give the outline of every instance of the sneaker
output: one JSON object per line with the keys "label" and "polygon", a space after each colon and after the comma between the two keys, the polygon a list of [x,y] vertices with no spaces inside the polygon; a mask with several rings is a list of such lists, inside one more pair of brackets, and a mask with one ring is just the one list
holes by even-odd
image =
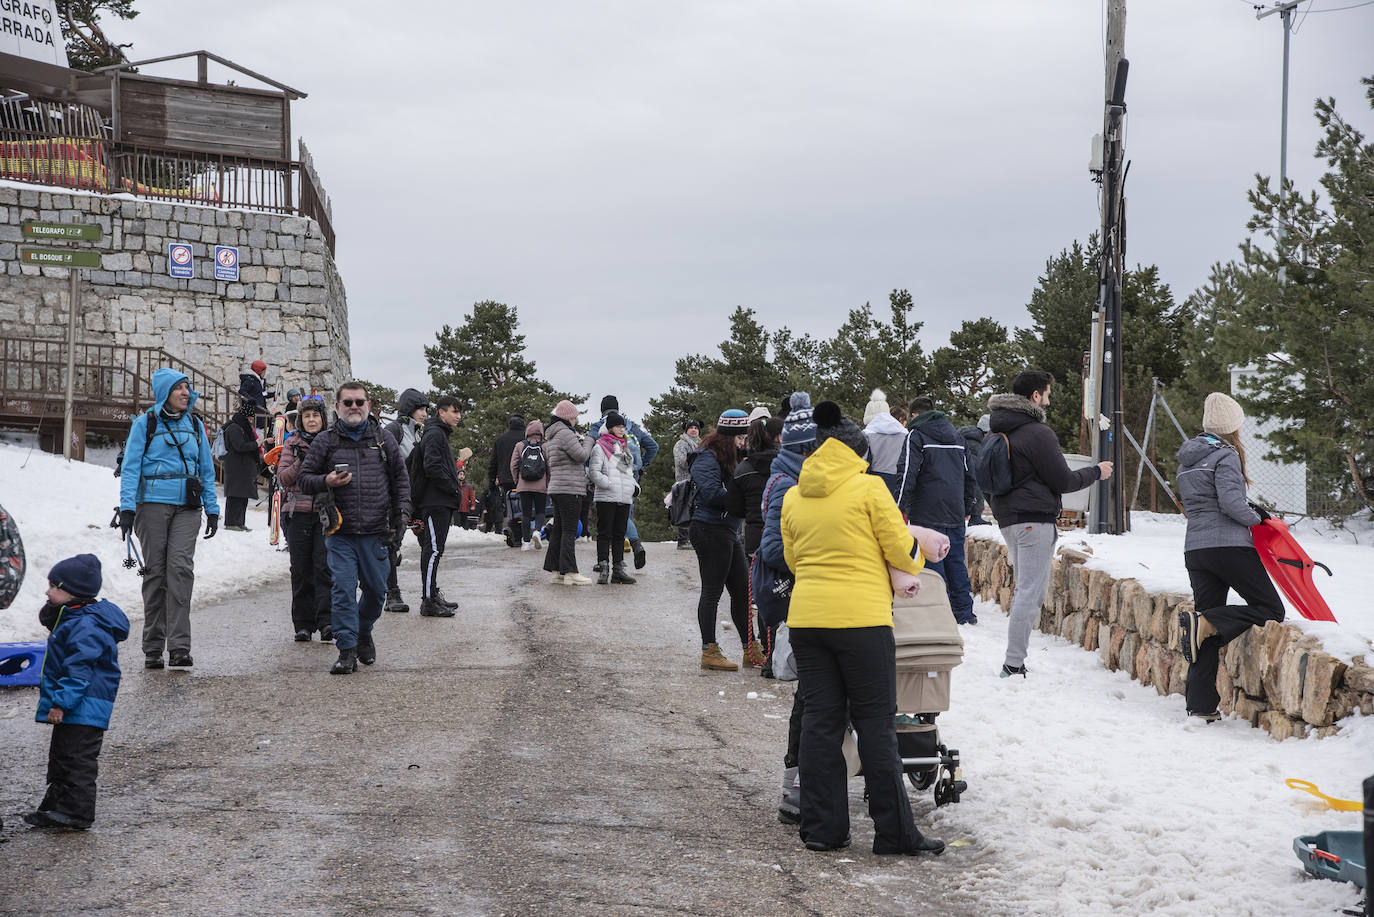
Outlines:
{"label": "sneaker", "polygon": [[168,663],[168,667],[185,668],[193,667],[193,659],[189,653],[173,653],[169,655]]}
{"label": "sneaker", "polygon": [[766,661],[766,655],[761,645],[758,641],[751,641],[747,647],[743,650],[743,663],[746,667],[757,668],[761,668]]}
{"label": "sneaker", "polygon": [[608,567],[609,565],[600,561],[599,561],[592,567],[592,572],[600,574],[603,571],[603,567]]}
{"label": "sneaker", "polygon": [[1011,666],[1004,664],[1001,669],[999,676],[1001,678],[1007,678],[1018,674],[1025,678],[1028,673],[1028,669],[1024,664],[1020,666]]}
{"label": "sneaker", "polygon": [[522,542],[521,549],[522,552],[530,552],[533,548],[531,541]]}
{"label": "sneaker", "polygon": [[872,852],[879,855],[890,854],[900,854],[911,856],[922,854],[940,855],[946,850],[946,844],[942,839],[923,836],[905,849],[900,849],[875,840]]}
{"label": "sneaker", "polygon": [[693,550],[693,546],[688,542],[679,542],[677,545],[677,550]]}
{"label": "sneaker", "polygon": [[701,654],[701,668],[706,670],[723,671],[737,671],[739,666],[725,658],[718,644],[712,643],[703,647]]}
{"label": "sneaker", "polygon": [[553,572],[551,582],[556,585],[564,585],[564,575],[557,572]]}
{"label": "sneaker", "polygon": [[350,674],[356,672],[357,668],[357,652],[353,649],[341,650],[337,659],[330,669],[330,674]]}
{"label": "sneaker", "polygon": [[537,550],[542,549],[543,544],[541,536],[539,532],[533,532],[531,535],[531,544],[533,549]]}
{"label": "sneaker", "polygon": [[847,836],[842,842],[835,844],[825,842],[817,840],[809,840],[805,841],[805,845],[808,850],[823,852],[835,851],[845,849],[849,847],[851,843],[851,837]]}
{"label": "sneaker", "polygon": [[634,568],[638,570],[644,568],[647,562],[647,553],[642,545],[634,546],[633,553]]}
{"label": "sneaker", "polygon": [[360,636],[356,650],[357,661],[369,666],[376,662],[376,648],[371,634],[364,636]]}
{"label": "sneaker", "polygon": [[593,582],[590,578],[584,576],[579,573],[566,573],[562,578],[564,585],[587,585]]}
{"label": "sneaker", "polygon": [[311,631],[306,629],[301,629],[296,631],[294,638],[296,642],[310,642],[312,637]]}
{"label": "sneaker", "polygon": [[599,564],[594,568],[598,574],[596,581],[598,585],[608,585],[611,581],[611,572],[609,568],[610,564]]}
{"label": "sneaker", "polygon": [[164,663],[162,655],[145,657],[144,669],[155,670],[159,670],[164,668]]}
{"label": "sneaker", "polygon": [[423,599],[420,608],[420,615],[423,617],[431,617],[450,618],[455,616],[456,612],[452,609],[440,604],[436,599]]}
{"label": "sneaker", "polygon": [[1201,720],[1206,723],[1210,723],[1218,721],[1222,718],[1219,711],[1214,711],[1203,713],[1189,711],[1188,716],[1194,718]]}
{"label": "sneaker", "polygon": [[401,613],[408,613],[410,609],[408,604],[404,601],[399,590],[392,590],[388,592],[386,601],[383,609],[388,612]]}
{"label": "sneaker", "polygon": [[91,827],[92,822],[77,819],[59,812],[42,810],[24,814],[23,820],[30,825],[37,828],[50,828],[72,830],[86,830]]}
{"label": "sneaker", "polygon": [[1195,663],[1199,657],[1200,641],[1198,637],[1199,621],[1200,615],[1195,611],[1179,611],[1178,617],[1180,636],[1180,649],[1186,660],[1191,664]]}
{"label": "sneaker", "polygon": [[780,822],[786,824],[800,824],[800,786],[795,785],[785,791],[778,807],[778,817]]}

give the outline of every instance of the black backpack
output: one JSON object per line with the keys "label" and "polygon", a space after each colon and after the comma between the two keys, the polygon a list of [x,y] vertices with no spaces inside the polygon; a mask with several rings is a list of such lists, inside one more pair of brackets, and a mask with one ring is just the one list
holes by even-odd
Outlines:
{"label": "black backpack", "polygon": [[1013,490],[1015,485],[1013,477],[1011,452],[1009,439],[1005,433],[988,433],[982,444],[981,450],[974,461],[973,472],[978,485],[984,493],[995,496],[1001,496]]}
{"label": "black backpack", "polygon": [[529,482],[541,481],[546,477],[548,466],[542,444],[536,444],[524,439],[517,467],[520,479]]}
{"label": "black backpack", "polygon": [[417,507],[427,485],[427,475],[424,464],[422,441],[417,440],[405,460],[405,464],[409,479],[412,504]]}
{"label": "black backpack", "polygon": [[698,487],[691,476],[674,484],[671,490],[671,503],[669,509],[669,521],[671,525],[680,527],[691,524],[695,506]]}

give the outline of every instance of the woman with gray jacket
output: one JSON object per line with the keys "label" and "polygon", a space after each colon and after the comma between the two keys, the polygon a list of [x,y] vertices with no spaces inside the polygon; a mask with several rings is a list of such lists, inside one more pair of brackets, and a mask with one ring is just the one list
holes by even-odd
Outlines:
{"label": "woman with gray jacket", "polygon": [[637,580],[627,573],[624,566],[624,545],[631,507],[639,488],[634,479],[632,455],[626,433],[626,422],[623,416],[613,410],[606,414],[600,435],[592,446],[588,474],[595,488],[595,503],[597,515],[597,551],[599,566],[598,584],[634,584]]}
{"label": "woman with gray jacket", "polygon": [[[1184,549],[1185,564],[1193,589],[1195,610],[1179,612],[1181,650],[1189,663],[1185,694],[1188,715],[1210,722],[1220,719],[1216,681],[1220,649],[1254,625],[1284,620],[1284,607],[1254,547],[1251,529],[1269,515],[1246,501],[1245,449],[1238,435],[1245,418],[1241,406],[1229,396],[1215,392],[1208,395],[1204,404],[1203,433],[1183,444],[1178,453],[1178,493],[1188,518]],[[1226,605],[1228,590],[1234,590],[1247,604]]]}
{"label": "woman with gray jacket", "polygon": [[544,569],[553,574],[554,584],[573,585],[589,585],[592,581],[578,572],[575,551],[581,501],[587,487],[586,464],[593,444],[575,430],[578,414],[577,407],[568,400],[560,400],[545,428],[546,459],[549,472],[548,494],[554,505],[554,515],[550,528]]}

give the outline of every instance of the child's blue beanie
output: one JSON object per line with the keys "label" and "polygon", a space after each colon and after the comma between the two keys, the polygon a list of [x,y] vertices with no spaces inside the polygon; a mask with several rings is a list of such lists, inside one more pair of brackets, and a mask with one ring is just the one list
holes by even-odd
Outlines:
{"label": "child's blue beanie", "polygon": [[99,560],[94,554],[80,554],[58,562],[51,570],[48,577],[50,583],[76,596],[93,598],[98,596],[102,583],[102,568]]}

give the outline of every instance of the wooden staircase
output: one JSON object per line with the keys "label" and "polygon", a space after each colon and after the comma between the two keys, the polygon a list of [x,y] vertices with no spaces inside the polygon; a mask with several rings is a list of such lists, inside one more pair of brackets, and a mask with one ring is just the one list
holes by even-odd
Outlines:
{"label": "wooden staircase", "polygon": [[[201,394],[195,408],[211,435],[228,420],[238,402],[237,387],[225,383],[159,348],[78,342],[75,350],[72,458],[84,459],[86,433],[99,433],[121,442],[127,437],[132,418],[152,405],[152,374],[157,368],[169,367],[187,375],[192,389]],[[0,336],[0,426],[37,430],[42,450],[62,454],[67,357],[65,340]]]}

